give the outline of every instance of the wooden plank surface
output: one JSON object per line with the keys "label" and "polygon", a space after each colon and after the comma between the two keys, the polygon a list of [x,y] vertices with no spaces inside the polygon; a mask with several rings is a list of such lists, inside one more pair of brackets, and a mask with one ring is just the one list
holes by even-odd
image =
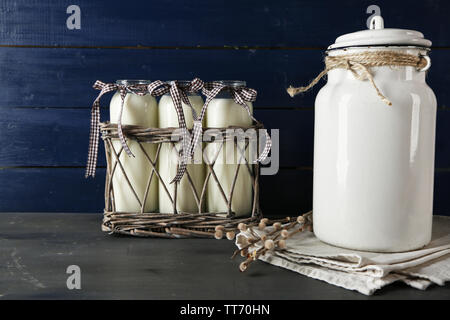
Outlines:
{"label": "wooden plank surface", "polygon": [[[398,299],[450,299],[450,283],[443,286],[432,285],[425,291],[414,289],[401,283],[395,283],[384,288],[372,296],[367,296],[345,289],[261,262],[254,262],[244,274],[238,268],[242,258],[229,259],[236,247],[233,241],[204,239],[166,240],[111,236],[100,231],[101,218],[100,214],[40,213],[1,213],[0,218],[0,233],[1,237],[0,266],[1,299],[36,299],[40,300],[55,299],[189,299],[223,299],[224,303],[233,304],[236,299],[266,300],[313,299],[350,299],[373,300]],[[81,290],[68,290],[66,284],[69,276],[66,272],[68,266],[76,264],[81,270]],[[179,308],[165,308],[164,312],[167,319],[180,319]],[[130,317],[130,307],[113,310],[115,316]],[[45,302],[34,303],[34,312],[48,312]],[[154,312],[153,305],[144,300],[140,306]],[[270,315],[279,315],[277,309],[270,306]],[[201,317],[186,316],[190,319],[201,319]],[[210,319],[221,318],[220,314]]]}
{"label": "wooden plank surface", "polygon": [[[435,46],[450,46],[450,40],[447,36],[450,32],[447,15],[450,10],[450,4],[447,0],[419,1],[399,0],[395,1],[383,0],[374,1],[362,0],[284,0],[278,1],[262,0],[222,0],[218,1],[202,0],[189,1],[177,0],[159,0],[99,1],[79,0],[74,3],[67,1],[37,0],[6,0],[1,3],[0,18],[2,29],[0,36],[0,45],[72,46],[152,46],[195,47],[216,46],[222,48],[231,46],[254,47],[325,47],[331,44],[339,35],[364,29],[369,16],[366,12],[367,7],[374,4],[379,6],[387,27],[419,30],[433,40]],[[69,16],[65,11],[70,4],[77,4],[81,11],[81,30],[69,30],[66,26],[66,21]]]}

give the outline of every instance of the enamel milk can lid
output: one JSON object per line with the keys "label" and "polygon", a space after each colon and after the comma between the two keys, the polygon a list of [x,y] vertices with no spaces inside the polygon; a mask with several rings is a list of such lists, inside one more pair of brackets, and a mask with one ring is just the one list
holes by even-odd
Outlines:
{"label": "enamel milk can lid", "polygon": [[370,29],[346,34],[341,36],[336,39],[335,43],[329,46],[328,50],[345,48],[347,47],[370,46],[412,46],[429,48],[432,43],[430,40],[425,39],[423,34],[420,32],[412,30],[389,28],[384,28],[384,19],[380,16],[374,16],[370,22]]}

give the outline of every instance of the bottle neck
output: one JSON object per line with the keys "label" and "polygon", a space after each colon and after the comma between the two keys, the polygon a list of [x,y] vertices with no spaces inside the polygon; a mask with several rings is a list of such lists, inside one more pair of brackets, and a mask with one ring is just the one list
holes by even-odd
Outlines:
{"label": "bottle neck", "polygon": [[127,86],[143,86],[148,85],[153,81],[149,80],[136,80],[125,79],[121,80],[116,80],[116,84],[118,85]]}

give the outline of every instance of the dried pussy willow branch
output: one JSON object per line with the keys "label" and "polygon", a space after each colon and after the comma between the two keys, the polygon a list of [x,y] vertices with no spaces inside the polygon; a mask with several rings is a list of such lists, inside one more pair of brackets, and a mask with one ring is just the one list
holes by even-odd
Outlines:
{"label": "dried pussy willow branch", "polygon": [[[249,238],[243,236],[236,238],[240,248],[233,253],[232,258],[234,258],[239,254],[247,259],[238,266],[241,272],[246,271],[249,265],[260,257],[273,250],[286,250],[286,240],[295,234],[305,230],[312,231],[312,211],[311,211],[295,218],[289,217],[281,219],[272,220],[265,218],[258,221],[247,224],[243,223],[238,224],[238,229],[243,232],[247,231],[253,236]],[[233,240],[235,236],[234,230],[228,230],[223,226],[219,225],[216,228],[215,238],[219,239],[223,238],[224,232],[228,240]],[[268,226],[272,226],[273,230],[261,236],[257,235],[252,229],[256,227],[262,231]],[[251,251],[252,247],[255,250]]]}

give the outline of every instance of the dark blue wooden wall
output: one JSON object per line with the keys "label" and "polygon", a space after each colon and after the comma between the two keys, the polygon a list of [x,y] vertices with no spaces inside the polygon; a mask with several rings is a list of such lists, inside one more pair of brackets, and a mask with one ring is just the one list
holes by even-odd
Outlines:
{"label": "dark blue wooden wall", "polygon": [[[116,79],[189,79],[196,76],[206,80],[219,79],[243,79],[260,92],[255,108],[256,116],[271,128],[280,128],[281,169],[276,176],[262,176],[262,208],[266,213],[293,214],[311,209],[312,185],[313,126],[313,101],[318,89],[294,99],[288,97],[284,89],[291,84],[305,84],[321,70],[324,49],[340,35],[366,28],[366,8],[373,3],[379,5],[387,27],[398,27],[419,30],[433,41],[432,68],[427,79],[438,97],[438,107],[435,192],[435,214],[450,214],[450,145],[447,140],[449,132],[450,108],[450,25],[448,21],[450,1],[437,1],[285,0],[227,0],[130,0],[126,1],[60,0],[3,0],[0,5],[0,211],[43,211],[102,212],[105,158],[100,156],[98,175],[94,180],[84,180],[90,112],[90,106],[97,93],[91,86],[95,80],[112,81]],[[76,3],[81,9],[81,30],[70,30],[66,27],[67,7]],[[108,97],[101,103],[105,108],[108,104]]]}

